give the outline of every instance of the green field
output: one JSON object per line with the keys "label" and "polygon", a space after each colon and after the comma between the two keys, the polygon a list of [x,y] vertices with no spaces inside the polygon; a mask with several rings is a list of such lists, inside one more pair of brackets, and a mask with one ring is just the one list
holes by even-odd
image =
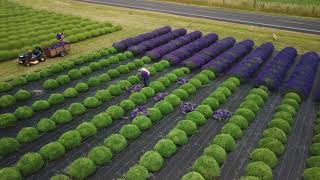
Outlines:
{"label": "green field", "polygon": [[158,0],[161,1],[166,1],[179,3],[183,3],[195,5],[200,5],[204,6],[217,7],[232,8],[246,10],[260,11],[264,12],[284,14],[296,16],[315,17],[320,17],[320,0],[235,0],[179,0]]}

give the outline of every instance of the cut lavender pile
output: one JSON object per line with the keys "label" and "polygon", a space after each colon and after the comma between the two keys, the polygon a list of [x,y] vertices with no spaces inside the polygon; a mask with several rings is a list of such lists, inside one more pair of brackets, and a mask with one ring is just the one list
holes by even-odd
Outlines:
{"label": "cut lavender pile", "polygon": [[164,99],[168,94],[169,93],[164,92],[160,92],[162,93],[158,93],[153,97],[154,101],[158,102],[159,101]]}
{"label": "cut lavender pile", "polygon": [[139,115],[143,115],[147,116],[147,107],[145,106],[141,106],[136,108],[131,112],[130,118],[131,116],[131,119],[133,119],[137,116]]}
{"label": "cut lavender pile", "polygon": [[232,113],[225,109],[219,109],[215,111],[213,115],[213,117],[215,120],[222,121],[228,120],[232,115]]}
{"label": "cut lavender pile", "polygon": [[176,83],[178,85],[182,85],[188,82],[188,79],[186,78],[181,78],[177,80]]}
{"label": "cut lavender pile", "polygon": [[129,93],[137,92],[141,90],[144,86],[143,84],[135,84],[133,85],[127,89]]}
{"label": "cut lavender pile", "polygon": [[196,105],[196,103],[190,102],[182,102],[180,105],[180,110],[181,110],[183,114],[187,114],[189,112],[193,111],[195,109]]}

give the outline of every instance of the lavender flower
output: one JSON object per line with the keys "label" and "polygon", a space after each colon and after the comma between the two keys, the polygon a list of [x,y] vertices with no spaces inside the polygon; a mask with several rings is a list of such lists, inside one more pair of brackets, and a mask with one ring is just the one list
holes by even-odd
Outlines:
{"label": "lavender flower", "polygon": [[195,109],[196,105],[196,103],[190,102],[182,102],[180,105],[180,110],[181,110],[183,114],[187,114],[189,112],[193,111]]}
{"label": "lavender flower", "polygon": [[144,115],[147,116],[147,107],[145,106],[141,106],[136,108],[131,112],[130,116],[132,120],[133,119],[136,117],[140,115]]}
{"label": "lavender flower", "polygon": [[229,119],[232,115],[232,113],[225,109],[220,109],[216,110],[213,114],[213,118],[216,120],[221,121],[225,121]]}
{"label": "lavender flower", "polygon": [[188,82],[188,79],[186,78],[181,78],[177,80],[176,83],[178,85],[182,85]]}
{"label": "lavender flower", "polygon": [[129,93],[137,92],[141,90],[144,86],[143,84],[135,84],[133,85],[127,89]]}
{"label": "lavender flower", "polygon": [[154,101],[158,102],[159,101],[164,99],[168,94],[167,92],[161,92],[159,93],[158,93],[153,97]]}

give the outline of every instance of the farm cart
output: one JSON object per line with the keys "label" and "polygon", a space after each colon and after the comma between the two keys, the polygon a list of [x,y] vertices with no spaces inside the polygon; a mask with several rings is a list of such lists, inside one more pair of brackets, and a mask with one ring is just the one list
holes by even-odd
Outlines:
{"label": "farm cart", "polygon": [[47,57],[54,57],[60,55],[62,57],[66,55],[66,54],[70,49],[70,43],[66,42],[59,42],[53,45],[54,46],[43,48],[45,49],[45,53]]}

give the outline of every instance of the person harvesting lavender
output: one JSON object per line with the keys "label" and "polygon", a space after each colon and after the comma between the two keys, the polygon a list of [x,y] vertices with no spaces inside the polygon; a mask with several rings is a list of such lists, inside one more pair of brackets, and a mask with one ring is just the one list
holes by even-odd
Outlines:
{"label": "person harvesting lavender", "polygon": [[145,88],[147,85],[148,87],[149,81],[150,73],[146,68],[142,68],[138,70],[140,78],[143,80]]}

